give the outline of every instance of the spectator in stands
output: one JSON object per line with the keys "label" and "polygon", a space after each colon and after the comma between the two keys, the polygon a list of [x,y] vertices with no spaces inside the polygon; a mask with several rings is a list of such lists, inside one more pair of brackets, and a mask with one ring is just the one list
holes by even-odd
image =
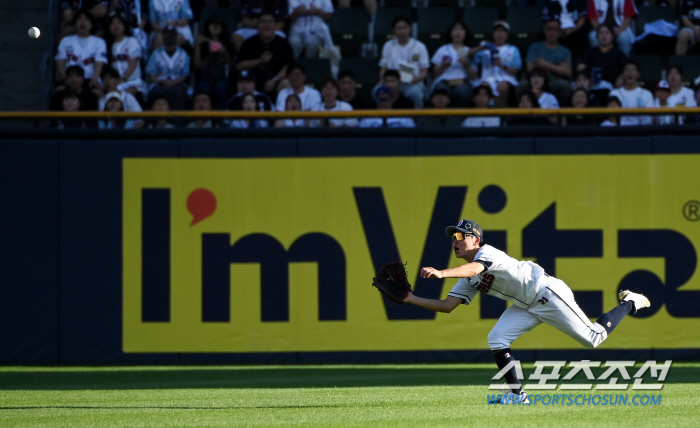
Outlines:
{"label": "spectator in stands", "polygon": [[548,91],[549,89],[549,85],[547,73],[541,68],[533,68],[528,75],[528,89],[534,93],[538,98],[539,106],[544,109],[555,109],[561,107],[556,97]]}
{"label": "spectator in stands", "polygon": [[[623,86],[616,89],[610,92],[609,97],[616,97],[623,108],[642,108],[653,107],[653,97],[650,91],[642,88],[639,84],[640,72],[638,62],[628,59],[623,69]],[[647,116],[623,116],[620,120],[620,125],[638,125],[651,124],[651,118]]]}
{"label": "spectator in stands", "polygon": [[[208,93],[203,92],[199,92],[194,95],[193,100],[193,111],[197,111],[199,112],[212,110],[212,102],[210,97]],[[199,118],[193,121],[186,125],[186,128],[204,129],[208,129],[218,127],[218,125],[210,118]]]}
{"label": "spectator in stands", "polygon": [[[557,16],[546,18],[543,28],[546,40],[533,43],[530,47],[526,59],[528,73],[537,68],[541,68],[546,72],[549,83],[549,87],[558,99],[567,100],[571,90],[570,86],[570,82],[572,71],[572,59],[571,52],[566,48],[559,44],[558,40],[561,34],[561,24]],[[540,101],[542,108],[550,108],[544,106],[544,104]]]}
{"label": "spectator in stands", "polygon": [[[687,123],[696,125],[700,125],[700,113],[696,113],[696,114],[689,115],[687,119]],[[699,85],[696,89],[695,95],[695,99],[697,104],[700,105],[700,87]]]}
{"label": "spectator in stands", "polygon": [[57,87],[57,90],[52,99],[51,106],[51,110],[62,110],[62,101],[67,93],[71,93],[76,95],[80,102],[79,107],[81,111],[96,111],[98,108],[98,97],[91,91],[89,86],[84,77],[84,69],[78,65],[72,65],[66,69],[64,82],[61,86]]}
{"label": "spectator in stands", "polygon": [[374,106],[366,95],[362,92],[357,90],[357,82],[355,79],[354,71],[347,69],[339,71],[338,75],[339,93],[339,99],[351,105],[354,110],[369,109],[374,107]]}
{"label": "spectator in stands", "polygon": [[590,73],[585,69],[576,72],[572,88],[584,88],[588,93],[589,97],[588,102],[588,106],[594,107],[598,107],[606,105],[607,99],[610,89],[601,87],[596,88],[592,88],[592,83]]}
{"label": "spectator in stands", "polygon": [[477,74],[471,63],[471,59],[468,55],[471,35],[465,23],[456,20],[448,29],[447,38],[451,43],[446,44],[437,49],[431,60],[433,67],[433,81],[432,92],[438,88],[447,90],[457,106],[468,106],[471,102],[472,85],[469,81],[477,79]]}
{"label": "spectator in stands", "polygon": [[289,11],[290,9],[289,21],[291,25],[289,32],[289,42],[293,49],[295,57],[301,57],[303,53],[306,58],[317,58],[319,53],[318,45],[322,45],[327,49],[332,47],[332,41],[330,35],[330,31],[327,23],[332,19],[334,10],[331,0],[289,0]]}
{"label": "spectator in stands", "polygon": [[[567,126],[575,126],[594,125],[597,123],[592,115],[578,115],[570,115],[562,117],[562,125]],[[572,91],[570,103],[573,108],[577,108],[579,109],[588,107],[589,97],[588,91],[586,89],[579,87]]]}
{"label": "spectator in stands", "polygon": [[[539,115],[514,115],[507,118],[506,126],[510,127],[517,126],[540,126],[542,125],[547,126],[552,124],[546,117]],[[531,91],[527,90],[520,95],[517,106],[520,109],[527,109],[540,108],[540,106],[536,95]]]}
{"label": "spectator in stands", "polygon": [[622,51],[613,45],[613,29],[607,24],[604,23],[599,25],[596,31],[598,41],[597,46],[592,47],[585,52],[581,58],[577,66],[577,71],[586,70],[590,73],[592,81],[592,86],[597,89],[606,89],[610,90],[622,83],[619,80],[623,70],[627,57]]}
{"label": "spectator in stands", "polygon": [[[407,128],[412,128],[416,126],[414,121],[408,117],[387,117],[383,118],[377,117],[372,118],[364,118],[359,122],[359,127],[364,128],[381,128],[379,127],[394,128],[400,127]],[[393,93],[392,89],[384,85],[380,85],[374,89],[373,94],[377,110],[392,110],[392,105]]]}
{"label": "spectator in stands", "polygon": [[[159,95],[155,95],[152,99],[151,111],[162,112],[170,112],[170,106],[167,98]],[[168,118],[158,118],[153,121],[148,127],[150,129],[171,129],[176,128],[176,126],[168,122]]]}
{"label": "spectator in stands", "polygon": [[[144,100],[147,92],[147,87],[142,78],[141,64],[142,56],[141,45],[135,38],[131,36],[128,25],[121,15],[115,15],[109,18],[108,25],[108,50],[110,54],[110,59],[111,67],[118,72],[120,80],[119,88],[133,95],[141,94],[138,96]],[[106,88],[105,92],[110,92]]]}
{"label": "spectator in stands", "polygon": [[285,82],[287,67],[293,60],[293,51],[287,40],[275,34],[275,16],[270,12],[264,11],[258,21],[258,34],[245,40],[238,54],[237,70],[251,70],[257,78],[257,90],[272,95],[276,94],[278,83],[283,82],[285,86],[289,83]]}
{"label": "spectator in stands", "polygon": [[[430,115],[432,116],[421,116],[417,118],[416,123],[417,127],[425,128],[426,127],[449,127],[454,125],[458,126],[461,125],[461,120],[457,117],[444,115],[436,116]],[[449,91],[447,89],[438,87],[434,90],[429,98],[429,105],[427,106],[437,109],[447,109],[451,107],[451,99]]]}
{"label": "spectator in stands", "polygon": [[[136,122],[132,119],[112,117],[106,120],[100,120],[98,125],[100,129],[134,129],[136,126]],[[124,103],[123,105],[121,94],[117,92],[111,92],[106,95],[105,94],[106,102],[101,110],[109,112],[124,112]]]}
{"label": "spectator in stands", "polygon": [[386,42],[383,46],[379,63],[380,69],[380,82],[387,70],[397,70],[400,74],[401,92],[412,100],[415,108],[423,108],[426,87],[424,82],[428,75],[428,70],[430,63],[427,48],[423,43],[411,37],[411,20],[404,16],[400,16],[394,19],[392,26],[395,38]]}
{"label": "spectator in stands", "polygon": [[227,25],[223,20],[216,18],[210,18],[204,23],[202,33],[198,35],[192,60],[193,67],[197,74],[197,91],[207,93],[213,101],[215,109],[225,109],[228,98],[229,86],[228,70],[234,69],[234,61],[235,51],[233,46],[227,38]]}
{"label": "spectator in stands", "polygon": [[[268,121],[264,119],[241,118],[239,119],[234,119],[230,121],[230,128],[247,129],[260,129],[269,127]],[[239,111],[253,112],[259,110],[259,106],[253,92],[243,94]]]}
{"label": "spectator in stands", "polygon": [[544,0],[543,16],[559,16],[562,31],[560,41],[560,43],[571,51],[573,58],[577,58],[588,48],[589,42],[588,38],[589,26],[586,18],[588,5],[586,0]]}
{"label": "spectator in stands", "polygon": [[593,30],[589,34],[590,45],[593,47],[597,46],[598,42],[597,32],[598,26],[604,23],[609,25],[613,30],[613,34],[620,50],[626,55],[630,55],[635,38],[631,24],[638,13],[634,0],[588,0],[588,18]]}
{"label": "spectator in stands", "polygon": [[194,17],[189,0],[150,0],[149,6],[150,18],[152,29],[153,45],[153,49],[156,50],[164,45],[163,32],[166,28],[172,27],[176,28],[177,33],[176,38],[176,46],[183,46],[187,43],[194,45],[194,37],[191,29],[190,24]]}
{"label": "spectator in stands", "polygon": [[56,62],[56,76],[58,81],[65,79],[66,68],[73,65],[79,65],[85,70],[84,77],[89,80],[90,89],[98,95],[102,95],[102,86],[99,81],[99,78],[103,65],[107,63],[107,50],[105,41],[99,37],[91,35],[94,27],[94,21],[91,15],[83,9],[74,14],[74,24],[77,34],[64,37],[59,44],[55,58]]}
{"label": "spectator in stands", "polygon": [[75,34],[76,30],[75,23],[75,19],[78,11],[88,12],[94,19],[95,31],[99,30],[98,29],[96,20],[102,20],[107,16],[109,1],[107,0],[65,0],[61,2],[60,9],[64,27],[58,40],[65,36]]}
{"label": "spectator in stands", "polygon": [[[331,77],[322,80],[319,84],[320,91],[322,98],[322,102],[314,107],[313,110],[318,111],[352,111],[353,109],[349,103],[338,100],[339,89],[339,85],[337,81]],[[322,126],[327,127],[354,127],[358,126],[358,120],[355,118],[329,118],[331,119],[312,120],[308,123],[310,127],[318,127]]]}
{"label": "spectator in stands", "polygon": [[689,49],[693,47],[700,39],[700,3],[696,0],[680,0],[679,8],[680,22],[675,55],[686,55]]}
{"label": "spectator in stands", "polygon": [[[493,100],[493,94],[490,85],[486,84],[482,84],[474,88],[473,97],[474,107],[480,109],[486,109],[491,108]],[[501,118],[498,116],[468,116],[462,123],[462,127],[499,127],[501,124]]]}
{"label": "spectator in stands", "polygon": [[[108,95],[113,96],[114,94],[118,94],[123,107],[122,111],[131,112],[141,112],[142,108],[139,102],[130,92],[121,90],[120,87],[121,79],[118,72],[112,66],[107,66],[103,71],[101,77],[107,95],[103,96],[99,101],[99,111],[105,111],[105,105],[109,98]],[[134,121],[134,128],[142,128],[144,124],[143,120]]]}
{"label": "spectator in stands", "polygon": [[488,81],[495,96],[494,103],[495,107],[504,107],[513,104],[514,89],[518,84],[517,78],[522,68],[522,60],[520,52],[516,46],[507,43],[511,26],[504,20],[494,21],[492,35],[493,43],[482,42],[480,46],[470,50],[468,57],[474,55],[473,65],[481,69],[479,80],[473,83],[477,85]]}
{"label": "spectator in stands", "polygon": [[[621,116],[618,114],[612,114],[605,120],[601,124],[601,126],[627,126],[639,124],[632,117],[628,116]],[[619,110],[622,106],[621,100],[612,94],[608,99],[607,104],[607,108],[614,110]]]}
{"label": "spectator in stands", "polygon": [[[284,110],[282,111],[300,111],[302,108],[302,103],[300,97],[296,94],[292,93],[287,96],[285,101]],[[275,121],[275,127],[307,127],[306,120],[300,118],[298,119],[287,118],[283,119],[279,119]]]}
{"label": "spectator in stands", "polygon": [[[671,94],[670,86],[668,81],[662,80],[655,85],[653,107],[660,108],[670,108],[675,106],[669,103],[669,98]],[[676,124],[676,118],[673,114],[663,115],[656,114],[653,118],[653,124],[658,125]]]}
{"label": "spectator in stands", "polygon": [[287,76],[290,86],[279,91],[276,102],[276,111],[285,111],[285,104],[288,96],[293,93],[297,95],[301,101],[302,110],[311,110],[322,101],[321,95],[318,90],[311,87],[306,86],[306,68],[301,64],[297,63],[293,63],[287,67]]}
{"label": "spectator in stands", "polygon": [[263,92],[255,91],[256,83],[255,77],[251,71],[247,70],[239,71],[236,85],[237,87],[237,93],[227,102],[227,110],[242,110],[242,98],[245,93],[253,93],[257,103],[259,111],[274,111],[274,106],[269,96]]}
{"label": "spectator in stands", "polygon": [[134,29],[139,28],[141,24],[142,14],[141,0],[111,0],[109,5],[108,16],[120,15],[123,18],[129,28]]}
{"label": "spectator in stands", "polygon": [[[59,106],[56,110],[68,112],[81,111],[81,103],[76,93],[66,91],[61,94],[61,97],[58,101]],[[59,129],[84,128],[88,128],[88,122],[82,118],[61,118],[51,122],[51,127]]]}
{"label": "spectator in stands", "polygon": [[285,24],[288,18],[289,8],[287,0],[243,0],[242,5],[240,27],[232,34],[231,39],[237,51],[239,52],[244,41],[258,33],[258,21],[260,16],[263,11],[269,11],[275,18],[276,22],[275,26],[276,30],[275,34],[286,39],[285,28]]}
{"label": "spectator in stands", "polygon": [[151,85],[149,97],[156,97],[163,96],[167,98],[169,106],[176,110],[184,110],[188,99],[186,82],[190,74],[190,57],[183,49],[177,46],[177,30],[173,27],[166,27],[163,31],[163,39],[164,45],[153,52],[148,62],[146,69]]}
{"label": "spectator in stands", "polygon": [[698,107],[695,98],[695,94],[693,90],[683,85],[683,68],[679,65],[672,65],[667,68],[666,79],[668,81],[670,92],[668,100],[670,106],[693,107]]}
{"label": "spectator in stands", "polygon": [[412,100],[401,92],[402,84],[400,78],[399,70],[386,70],[382,80],[383,85],[389,87],[392,92],[392,109],[413,109],[415,106]]}

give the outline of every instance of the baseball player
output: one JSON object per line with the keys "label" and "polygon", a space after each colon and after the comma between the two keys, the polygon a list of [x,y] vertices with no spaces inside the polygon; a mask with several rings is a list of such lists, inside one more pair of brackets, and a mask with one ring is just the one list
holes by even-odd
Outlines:
{"label": "baseball player", "polygon": [[[620,305],[599,317],[593,324],[575,302],[571,289],[561,280],[548,275],[542,267],[531,261],[520,261],[489,245],[484,245],[483,231],[476,222],[464,219],[458,225],[445,228],[446,235],[451,237],[455,256],[464,259],[467,263],[455,268],[440,270],[430,267],[422,268],[419,275],[423,278],[460,278],[445,300],[440,300],[421,298],[410,293],[403,301],[434,311],[449,313],[460,304],[469,304],[479,291],[514,303],[505,310],[488,336],[488,343],[500,371],[514,360],[510,348],[511,343],[519,337],[544,322],[558,329],[585,346],[594,348],[601,344],[616,327],[625,315],[650,306],[650,302],[645,296],[625,290],[619,293]],[[514,366],[504,375],[511,393],[520,396],[520,402],[527,402],[527,394],[523,391]]]}

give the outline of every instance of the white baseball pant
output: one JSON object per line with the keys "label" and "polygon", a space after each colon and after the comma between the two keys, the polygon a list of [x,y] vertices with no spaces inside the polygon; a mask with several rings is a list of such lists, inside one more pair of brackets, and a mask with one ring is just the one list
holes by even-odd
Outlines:
{"label": "white baseball pant", "polygon": [[551,277],[547,284],[538,294],[531,306],[527,310],[513,304],[505,310],[488,336],[488,345],[491,350],[510,348],[511,343],[543,322],[556,328],[587,347],[595,348],[607,338],[607,332],[600,324],[591,322],[575,301],[571,289],[561,280]]}

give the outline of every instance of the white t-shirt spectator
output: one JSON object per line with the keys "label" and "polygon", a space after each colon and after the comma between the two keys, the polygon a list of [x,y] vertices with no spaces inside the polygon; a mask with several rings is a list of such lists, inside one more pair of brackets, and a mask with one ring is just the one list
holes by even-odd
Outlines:
{"label": "white t-shirt spectator", "polygon": [[463,64],[458,60],[466,55],[470,49],[468,47],[464,47],[458,52],[451,43],[440,46],[431,59],[431,62],[436,65],[440,65],[444,63],[444,58],[449,58],[451,65],[445,69],[439,77],[433,81],[433,87],[443,80],[468,79],[467,73]]}
{"label": "white t-shirt spectator", "polygon": [[147,74],[153,74],[157,76],[159,80],[165,80],[169,78],[176,79],[189,76],[190,72],[190,59],[188,53],[178,46],[172,56],[168,55],[163,46],[153,52],[149,60],[145,70]]}
{"label": "white t-shirt spectator", "polygon": [[695,94],[690,88],[684,87],[676,94],[671,94],[668,99],[668,103],[670,106],[689,107],[697,107],[697,103],[695,99]]}
{"label": "white t-shirt spectator", "polygon": [[[321,103],[317,105],[312,109],[315,111],[353,111],[352,107],[349,103],[342,101],[337,101],[334,107],[330,109],[326,107],[325,103]],[[358,126],[358,120],[355,118],[333,118],[328,120],[329,124],[335,127],[354,127]],[[309,121],[309,127],[319,127],[321,121],[317,119]]]}
{"label": "white t-shirt spectator", "polygon": [[420,41],[410,38],[408,42],[405,46],[401,46],[396,39],[388,41],[383,45],[379,66],[387,69],[396,70],[400,70],[400,65],[403,64],[413,67],[413,77],[418,76],[421,68],[428,68],[430,64],[428,52],[426,46]]}
{"label": "white t-shirt spectator", "polygon": [[[477,68],[481,65],[481,73],[480,78],[472,82],[472,86],[476,87],[485,81],[489,83],[495,96],[498,96],[497,86],[499,82],[505,81],[514,86],[518,85],[517,79],[500,67],[494,64],[493,55],[490,49],[484,49],[476,54],[472,62],[473,66]],[[500,60],[503,66],[519,70],[523,69],[522,58],[519,50],[515,45],[506,44],[497,48]]]}
{"label": "white t-shirt spectator", "polygon": [[[121,98],[125,112],[141,112],[142,108],[137,99],[130,93],[122,90],[121,94]],[[99,99],[98,103],[99,111],[104,111],[105,104],[106,104],[108,93]]]}
{"label": "white t-shirt spectator", "polygon": [[[322,102],[321,95],[319,91],[313,88],[305,86],[303,92],[296,95],[300,98],[302,110],[311,110],[318,104]],[[290,86],[281,90],[278,94],[275,107],[276,111],[285,111],[286,100],[288,96],[294,93],[294,91]]]}
{"label": "white t-shirt spectator", "polygon": [[[316,34],[321,35],[326,29],[322,28],[327,25],[320,16],[314,15],[308,16],[300,16],[292,25],[290,29],[290,33],[305,34]],[[334,10],[331,0],[289,0],[289,14],[291,15],[296,7],[303,6],[307,9],[313,6],[324,11],[324,12],[332,14]]]}
{"label": "white t-shirt spectator", "polygon": [[[654,98],[651,93],[651,92],[638,86],[632,90],[628,90],[623,87],[618,88],[610,92],[608,97],[617,97],[621,102],[623,108],[646,108],[653,107],[654,103]],[[623,116],[621,120],[621,125],[647,125],[652,123],[651,117],[647,116]],[[626,123],[622,123],[623,117]]]}
{"label": "white t-shirt spectator", "polygon": [[85,79],[92,79],[94,72],[94,62],[108,63],[106,42],[101,38],[91,35],[83,39],[77,35],[71,35],[63,38],[59,44],[55,60],[67,60],[66,64],[66,68],[73,65],[79,65],[85,70]]}
{"label": "white t-shirt spectator", "polygon": [[[402,117],[387,117],[386,120],[386,128],[397,128],[401,127],[406,128],[413,128],[416,126],[414,121],[410,118]],[[359,127],[364,128],[380,128],[385,126],[382,118],[364,118],[359,122]]]}
{"label": "white t-shirt spectator", "polygon": [[[120,42],[115,42],[112,46],[112,56],[113,60],[112,65],[119,73],[121,77],[129,67],[130,60],[136,58],[141,58],[142,52],[140,43],[133,37],[126,37]],[[131,75],[119,86],[120,91],[130,87],[136,87],[139,92],[146,92],[146,85],[142,78],[140,59],[135,69]]]}

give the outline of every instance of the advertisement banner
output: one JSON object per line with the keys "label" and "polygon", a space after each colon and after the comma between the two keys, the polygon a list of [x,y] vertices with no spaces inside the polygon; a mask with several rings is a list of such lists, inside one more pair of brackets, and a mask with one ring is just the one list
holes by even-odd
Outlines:
{"label": "advertisement banner", "polygon": [[[581,307],[592,320],[617,305],[617,290],[628,289],[648,295],[652,307],[626,319],[601,347],[607,349],[700,348],[700,275],[696,272],[700,233],[700,190],[697,173],[700,155],[579,155],[575,156],[461,156],[437,157],[209,159],[123,159],[123,352],[255,352],[465,350],[487,350],[487,335],[506,306],[505,302],[484,294],[449,314],[438,314],[413,306],[388,303],[371,284],[373,275],[385,262],[404,261],[417,296],[444,299],[457,280],[417,279],[420,267],[448,268],[465,262],[454,257],[451,242],[443,230],[465,217],[482,225],[485,242],[505,251],[515,258],[533,260],[571,287]],[[519,349],[568,349],[581,347],[573,339],[544,324],[514,342]]]}

